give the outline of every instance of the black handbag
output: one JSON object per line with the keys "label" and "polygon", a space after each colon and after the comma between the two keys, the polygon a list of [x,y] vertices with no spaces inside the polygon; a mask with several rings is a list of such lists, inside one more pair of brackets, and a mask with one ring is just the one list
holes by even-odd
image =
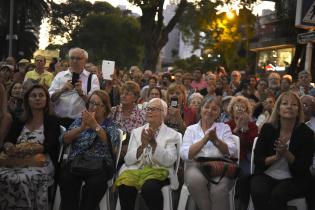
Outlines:
{"label": "black handbag", "polygon": [[[113,173],[113,168],[107,165],[104,159],[95,159],[88,156],[88,152],[92,150],[95,145],[96,139],[94,139],[94,141],[86,152],[79,156],[73,159],[70,163],[70,172],[75,175],[80,176],[88,176],[98,174],[105,170],[107,170],[108,174]],[[110,154],[111,152],[111,157],[113,158],[112,148],[111,141],[112,140],[108,139],[108,143]]]}
{"label": "black handbag", "polygon": [[75,175],[82,176],[87,176],[94,175],[100,173],[105,169],[106,165],[106,164],[103,159],[92,159],[87,156],[85,152],[84,154],[72,160],[71,163],[70,172]]}

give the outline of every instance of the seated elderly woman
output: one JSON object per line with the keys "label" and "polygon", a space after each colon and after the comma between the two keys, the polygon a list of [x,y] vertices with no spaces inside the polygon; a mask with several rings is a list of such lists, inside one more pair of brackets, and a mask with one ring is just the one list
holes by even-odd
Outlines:
{"label": "seated elderly woman", "polygon": [[186,160],[185,182],[192,197],[200,210],[218,209],[219,210],[229,210],[230,208],[228,200],[229,192],[233,185],[234,181],[227,177],[223,177],[221,181],[216,185],[208,181],[198,167],[198,163],[193,160],[199,157],[222,157],[227,156],[236,157],[237,151],[236,145],[233,139],[231,130],[229,126],[223,123],[217,123],[216,120],[220,114],[220,100],[216,97],[210,97],[204,99],[201,104],[201,109],[200,113],[201,119],[198,123],[187,127],[186,131],[183,138],[183,143],[180,152],[182,159]]}
{"label": "seated elderly woman", "polygon": [[308,126],[303,123],[303,112],[301,103],[297,95],[290,91],[281,94],[276,101],[275,107],[271,115],[269,123],[264,124],[259,135],[254,152],[254,159],[255,169],[253,177],[251,179],[251,195],[255,210],[271,209],[269,210],[287,210],[287,201],[301,197],[307,197],[311,190],[311,175],[309,169],[312,163],[314,148],[313,132]]}
{"label": "seated elderly woman", "polygon": [[258,129],[255,123],[251,121],[252,107],[248,99],[242,96],[233,97],[228,106],[228,110],[232,119],[226,123],[230,126],[233,134],[237,135],[240,139],[240,165],[242,169],[245,174],[249,174],[250,163],[250,159],[248,155],[251,151],[253,141],[258,134]]}
{"label": "seated elderly woman", "polygon": [[[63,141],[67,144],[71,144],[71,150],[65,167],[61,169],[60,178],[61,208],[63,210],[83,210],[96,209],[107,189],[107,180],[111,179],[113,175],[115,165],[114,164],[113,150],[119,141],[119,133],[116,126],[108,116],[111,110],[108,94],[105,91],[97,90],[92,93],[87,102],[87,110],[82,113],[82,117],[75,120],[69,128],[68,132],[64,134]],[[86,164],[93,165],[96,163],[101,163],[90,173],[84,173],[83,170],[78,170],[79,165],[75,164],[83,157],[87,161]],[[86,183],[81,193],[81,189],[83,181]]]}
{"label": "seated elderly woman", "polygon": [[119,197],[122,210],[127,210],[134,209],[137,194],[140,189],[146,204],[150,210],[163,210],[163,198],[161,190],[163,186],[171,184],[175,189],[178,184],[177,176],[174,173],[174,169],[173,165],[176,161],[178,156],[176,146],[181,140],[181,135],[177,132],[164,124],[164,119],[167,113],[167,104],[161,99],[155,98],[150,100],[146,109],[146,119],[148,123],[141,127],[137,128],[132,131],[127,154],[125,157],[125,163],[120,170],[120,174],[115,184],[118,188]]}
{"label": "seated elderly woman", "polygon": [[52,185],[54,181],[54,173],[58,168],[57,160],[59,149],[59,143],[58,138],[60,134],[60,129],[57,118],[49,112],[51,111],[49,105],[50,99],[49,94],[45,87],[41,85],[35,85],[28,90],[24,96],[24,104],[25,110],[23,120],[14,120],[4,144],[3,151],[0,156],[0,209],[40,209],[49,210],[48,199],[48,187]]}

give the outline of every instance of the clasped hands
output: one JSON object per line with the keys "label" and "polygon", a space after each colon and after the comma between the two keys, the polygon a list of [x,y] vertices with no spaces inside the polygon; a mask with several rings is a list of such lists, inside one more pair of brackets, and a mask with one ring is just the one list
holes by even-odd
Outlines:
{"label": "clasped hands", "polygon": [[288,151],[288,147],[286,143],[287,143],[288,139],[283,137],[279,137],[274,143],[274,150],[275,150],[277,154],[282,155],[286,152]]}
{"label": "clasped hands", "polygon": [[94,131],[98,126],[99,128],[99,125],[95,118],[95,112],[89,112],[86,110],[82,112],[82,120],[81,125],[80,127],[82,131],[89,129],[93,129]]}
{"label": "clasped hands", "polygon": [[155,149],[157,144],[155,138],[155,133],[153,129],[151,128],[146,128],[148,129],[143,129],[141,134],[141,138],[142,148],[145,148],[148,144],[154,149]]}
{"label": "clasped hands", "polygon": [[210,141],[215,145],[217,146],[219,140],[216,133],[216,127],[212,129],[207,131],[205,134],[204,139],[206,144],[209,140]]}
{"label": "clasped hands", "polygon": [[244,132],[248,130],[249,129],[248,127],[248,123],[250,119],[248,114],[246,113],[244,113],[238,117],[235,122],[236,124],[236,126],[234,130],[234,133],[238,133],[239,131]]}

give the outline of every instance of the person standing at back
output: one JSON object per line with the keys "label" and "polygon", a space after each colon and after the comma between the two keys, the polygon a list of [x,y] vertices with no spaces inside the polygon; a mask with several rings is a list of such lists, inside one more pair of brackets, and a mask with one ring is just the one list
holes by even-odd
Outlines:
{"label": "person standing at back", "polygon": [[64,126],[67,127],[72,123],[74,119],[81,117],[81,113],[86,109],[85,105],[88,99],[88,96],[96,90],[100,89],[99,82],[97,76],[92,74],[87,71],[84,67],[88,59],[88,53],[84,49],[78,48],[73,48],[69,50],[69,69],[65,71],[59,72],[55,77],[49,89],[51,99],[54,104],[54,109],[56,113],[61,119],[60,123]]}
{"label": "person standing at back", "polygon": [[44,85],[47,88],[49,88],[51,84],[53,78],[53,74],[45,70],[46,59],[45,57],[41,55],[37,55],[35,58],[35,65],[37,67],[33,70],[26,73],[24,80],[25,81],[29,79],[37,80],[39,83],[40,84]]}

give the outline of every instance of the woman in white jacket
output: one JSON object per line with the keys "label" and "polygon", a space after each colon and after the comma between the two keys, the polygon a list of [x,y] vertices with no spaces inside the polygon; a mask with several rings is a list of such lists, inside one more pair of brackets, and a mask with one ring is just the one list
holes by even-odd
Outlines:
{"label": "woman in white jacket", "polygon": [[164,119],[167,113],[167,104],[161,99],[155,98],[148,102],[146,109],[146,120],[148,123],[141,127],[137,128],[132,131],[127,153],[125,157],[125,162],[120,171],[120,175],[115,183],[118,188],[119,197],[122,210],[133,209],[135,204],[137,194],[140,189],[146,204],[150,210],[159,210],[163,209],[163,198],[161,190],[163,186],[171,184],[175,189],[178,182],[173,166],[176,161],[179,154],[177,154],[176,144],[181,143],[181,134],[171,128],[167,127],[164,123]]}

